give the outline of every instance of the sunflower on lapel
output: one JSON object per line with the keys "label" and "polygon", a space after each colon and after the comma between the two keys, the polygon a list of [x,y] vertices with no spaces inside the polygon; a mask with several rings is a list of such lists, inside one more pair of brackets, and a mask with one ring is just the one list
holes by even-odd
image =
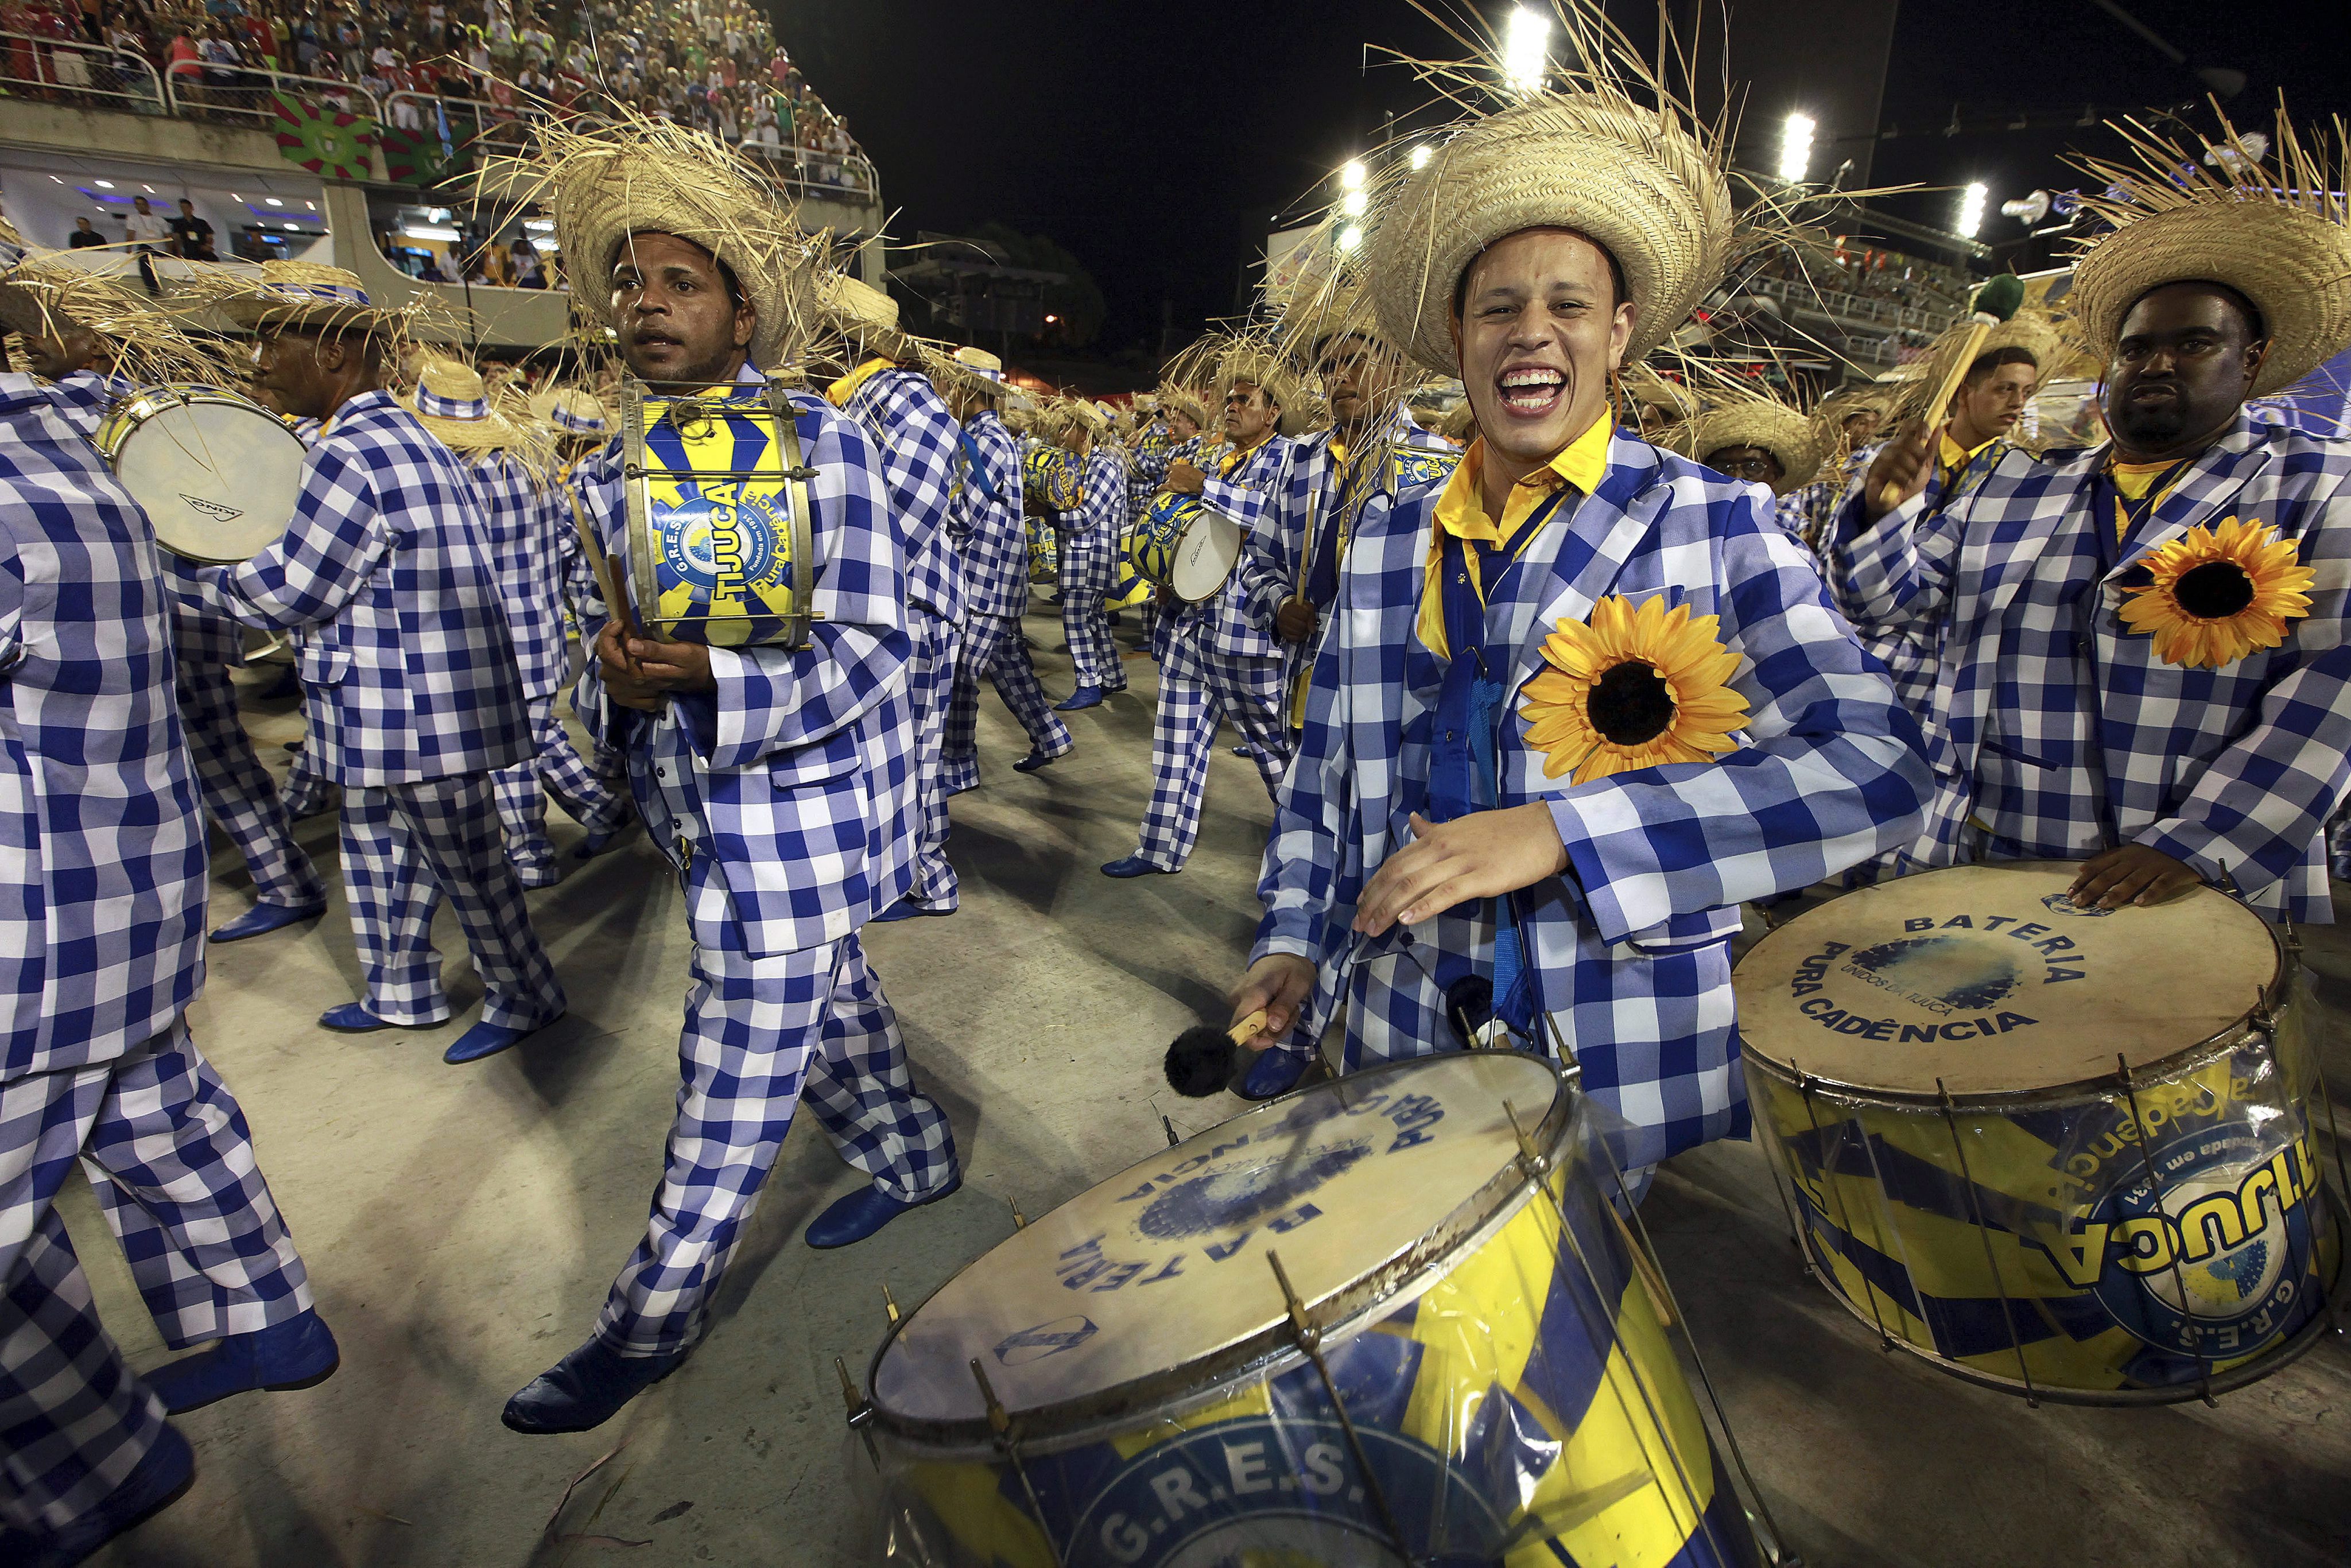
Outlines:
{"label": "sunflower on lapel", "polygon": [[1530,745],[1544,752],[1546,778],[1573,772],[1572,784],[1582,785],[1622,772],[1676,762],[1703,762],[1736,748],[1729,737],[1750,720],[1746,699],[1727,685],[1740,661],[1719,641],[1719,617],[1692,618],[1687,603],[1667,609],[1661,594],[1635,605],[1623,596],[1610,595],[1595,604],[1589,624],[1562,619],[1542,645],[1545,666],[1525,685],[1520,712]]}
{"label": "sunflower on lapel", "polygon": [[2131,630],[2152,633],[2157,656],[2176,666],[2216,668],[2282,643],[2288,621],[2307,615],[2314,571],[2296,563],[2297,545],[2279,538],[2272,528],[2230,517],[2215,531],[2199,525],[2152,553],[2146,562],[2153,580],[2126,589],[2121,616]]}

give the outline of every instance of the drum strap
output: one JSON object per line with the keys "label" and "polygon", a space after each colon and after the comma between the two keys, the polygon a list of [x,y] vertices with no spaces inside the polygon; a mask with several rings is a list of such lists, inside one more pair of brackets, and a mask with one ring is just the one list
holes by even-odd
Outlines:
{"label": "drum strap", "polygon": [[958,435],[959,448],[967,472],[977,485],[991,505],[1001,505],[1002,496],[988,476],[983,455],[968,431],[959,431]]}

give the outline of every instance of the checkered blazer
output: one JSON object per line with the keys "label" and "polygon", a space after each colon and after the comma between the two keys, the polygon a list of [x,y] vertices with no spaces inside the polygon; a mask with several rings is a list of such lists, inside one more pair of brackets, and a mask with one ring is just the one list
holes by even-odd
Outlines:
{"label": "checkered blazer", "polygon": [[207,853],[199,799],[177,712],[169,615],[155,545],[144,515],[72,424],[27,375],[0,372],[0,1080],[106,1061],[163,1031],[201,990]]}
{"label": "checkered blazer", "polygon": [[1029,560],[1020,463],[1020,443],[993,411],[980,411],[963,428],[997,494],[993,501],[972,476],[970,455],[960,448],[954,502],[947,525],[962,557],[967,612],[1017,619],[1026,612],[1029,597]]}
{"label": "checkered blazer", "polygon": [[307,629],[298,659],[319,775],[345,787],[379,787],[492,770],[523,760],[534,747],[512,635],[485,546],[478,494],[466,466],[387,392],[377,390],[346,402],[310,449],[292,523],[284,538],[241,566],[206,569],[200,574],[206,602],[250,626]]}
{"label": "checkered blazer", "polygon": [[[1627,1163],[1642,1164],[1745,1126],[1727,954],[1744,901],[1805,886],[1910,840],[1928,781],[1915,727],[1828,604],[1808,556],[1771,519],[1768,491],[1735,482],[1618,431],[1604,483],[1495,583],[1488,617],[1489,648],[1508,653],[1509,718],[1499,747],[1502,805],[1548,804],[1571,868],[1514,895],[1540,998],[1583,1065],[1585,1084],[1643,1131]],[[1416,937],[1400,928],[1361,943],[1348,930],[1363,883],[1409,837],[1408,814],[1426,809],[1432,730],[1446,665],[1416,635],[1424,574],[1440,481],[1374,496],[1353,534],[1332,622],[1317,660],[1300,748],[1280,794],[1259,888],[1266,907],[1256,951],[1296,953],[1326,967],[1411,949]],[[1733,682],[1753,714],[1740,749],[1713,763],[1663,766],[1580,785],[1547,777],[1517,715],[1521,686],[1543,666],[1540,644],[1559,622],[1585,621],[1605,595],[1666,599],[1719,620],[1721,640],[1742,657]],[[1448,1023],[1434,1014],[1383,1021],[1408,1038],[1449,1040]],[[1490,925],[1483,935],[1469,957],[1490,964]],[[1458,934],[1474,923],[1438,917]]]}
{"label": "checkered blazer", "polygon": [[[601,743],[626,751],[638,800],[648,800],[661,768],[689,769],[703,817],[695,854],[709,854],[726,888],[726,918],[695,920],[695,939],[706,947],[750,957],[778,956],[840,941],[902,896],[912,882],[920,817],[914,771],[915,728],[908,685],[911,653],[904,548],[891,513],[882,459],[865,429],[817,395],[789,393],[806,465],[813,553],[807,578],[815,621],[806,650],[761,647],[710,650],[716,692],[670,698],[671,723],[610,703],[590,659],[575,698],[583,723]],[[629,548],[622,476],[622,444],[618,438],[574,470],[573,480],[615,566],[625,571]],[[590,646],[603,622],[600,615],[582,632]]]}
{"label": "checkered blazer", "polygon": [[[1273,496],[1247,538],[1238,572],[1245,609],[1255,624],[1271,633],[1280,604],[1303,591],[1308,563],[1305,542],[1310,513],[1316,535],[1326,536],[1340,502],[1343,465],[1334,461],[1331,448],[1336,431],[1327,428],[1294,441],[1288,465]],[[1365,438],[1374,445],[1445,453],[1453,449],[1440,437],[1421,428],[1399,405],[1379,429]]]}
{"label": "checkered blazer", "polygon": [[525,695],[537,698],[558,691],[569,674],[569,653],[565,636],[562,600],[566,558],[564,538],[575,532],[563,496],[511,452],[459,455],[479,497],[479,531],[512,638]]}
{"label": "checkered blazer", "polygon": [[[2034,456],[2011,449],[1980,485],[1925,521],[1916,500],[1866,528],[1855,498],[1839,520],[1849,559],[1843,594],[1856,614],[1939,636],[1938,791],[1922,854],[1935,865],[1986,856],[2085,857],[2116,842],[2144,842],[2215,878],[2225,869],[2257,911],[2305,922],[2332,919],[2322,829],[2351,783],[2351,649],[2345,646],[2346,592],[2351,591],[2351,445],[2242,416],[2196,461],[2136,534],[2112,573],[2103,570],[2095,529],[2115,526],[2093,493],[2107,447]],[[2128,632],[2118,617],[2123,588],[2144,580],[2151,549],[2231,517],[2270,526],[2316,574],[2308,616],[2290,622],[2283,643],[2215,670],[2171,666],[2156,656],[2151,636]]]}
{"label": "checkered blazer", "polygon": [[1129,517],[1127,462],[1122,450],[1111,443],[1097,440],[1084,459],[1081,476],[1082,498],[1080,507],[1065,516],[1066,526],[1059,534],[1061,583],[1065,593],[1108,594],[1115,584],[1121,545]]}
{"label": "checkered blazer", "polygon": [[958,427],[931,382],[918,371],[899,368],[879,371],[864,381],[841,410],[864,427],[879,452],[887,492],[904,537],[910,600],[945,620],[959,624],[967,612],[963,569],[956,540],[947,525],[958,461]]}
{"label": "checkered blazer", "polygon": [[[1244,573],[1238,563],[1217,592],[1196,604],[1176,607],[1173,615],[1161,617],[1167,640],[1196,639],[1210,652],[1230,657],[1276,657],[1282,648],[1272,633],[1270,618],[1260,625],[1247,602]],[[1201,501],[1238,523],[1245,542],[1258,528],[1283,483],[1297,443],[1272,434],[1225,476],[1207,468]],[[1187,460],[1197,462],[1196,455],[1186,454]]]}

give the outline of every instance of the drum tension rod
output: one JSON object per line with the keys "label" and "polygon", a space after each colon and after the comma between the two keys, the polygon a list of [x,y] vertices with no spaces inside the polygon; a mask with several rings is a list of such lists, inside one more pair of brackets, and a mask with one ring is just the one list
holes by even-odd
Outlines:
{"label": "drum tension rod", "polygon": [[[1626,1248],[1635,1273],[1663,1328],[1676,1328],[1677,1320],[1656,1265],[1635,1240],[1627,1223],[1613,1204],[1604,1204]],[[1548,1181],[1554,1163],[1538,1152],[1531,1138],[1520,1123],[1513,1104],[1506,1099],[1502,1106],[1518,1143],[1521,1170],[1546,1197],[1563,1228],[1568,1222],[1564,1208]]]}
{"label": "drum tension rod", "polygon": [[1008,1197],[1007,1202],[1017,1231],[1025,1229],[1028,1223],[1018,1205],[1017,1200]]}
{"label": "drum tension rod", "polygon": [[[2145,1123],[2137,1096],[2134,1077],[2127,1055],[2117,1051],[2118,1082],[2129,1103],[2133,1134],[2139,1150],[2158,1216],[2167,1216],[2164,1184],[2152,1156]],[[2218,1408],[2211,1384],[2211,1359],[2204,1354],[2201,1335],[2189,1317],[2189,1330],[2195,1336],[2195,1354],[2200,1369],[2199,1394],[2208,1407]],[[2171,1246],[2169,1265],[2179,1301],[2185,1305],[2191,1300],[2179,1256],[2179,1247]]]}
{"label": "drum tension rod", "polygon": [[868,1428],[874,1416],[871,1403],[862,1398],[844,1361],[837,1355],[834,1360],[847,1411],[847,1424],[862,1440],[871,1462],[878,1473],[881,1469],[878,1449]]}
{"label": "drum tension rod", "polygon": [[1964,1142],[1956,1124],[1955,1103],[1941,1076],[1935,1079],[1942,1113],[1957,1162],[1970,1212],[2000,1300],[2004,1327],[2011,1340],[2028,1407],[2037,1409],[2041,1402],[2027,1359],[2023,1354],[2011,1303],[1991,1240],[1991,1230],[1985,1218],[1980,1190],[1975,1184],[1965,1152]]}
{"label": "drum tension rod", "polygon": [[1265,1256],[1281,1291],[1295,1341],[1316,1371],[1335,1414],[1367,1495],[1400,1561],[1410,1565],[1425,1561],[1411,1551],[1369,1460],[1367,1452],[1322,1354],[1322,1330],[1315,1324],[1288,1277],[1276,1251],[1269,1248]]}
{"label": "drum tension rod", "polygon": [[781,479],[805,481],[821,477],[821,471],[802,465],[747,470],[682,468],[652,468],[643,465],[624,464],[623,477],[631,481],[656,477],[664,479],[723,480]]}
{"label": "drum tension rod", "polygon": [[1179,1144],[1180,1140],[1171,1120],[1165,1113],[1161,1113],[1161,1118],[1169,1147],[1175,1147]]}
{"label": "drum tension rod", "polygon": [[969,1358],[968,1364],[986,1406],[988,1423],[996,1437],[997,1445],[1011,1463],[1029,1503],[1031,1512],[1050,1553],[1054,1568],[1064,1568],[1066,1558],[1053,1535],[1044,1510],[1026,1470],[1019,1451],[1021,1431],[998,1398],[979,1358]]}
{"label": "drum tension rod", "polygon": [[884,1298],[886,1314],[891,1324],[894,1326],[901,1321],[902,1313],[885,1280],[882,1284],[882,1292]]}

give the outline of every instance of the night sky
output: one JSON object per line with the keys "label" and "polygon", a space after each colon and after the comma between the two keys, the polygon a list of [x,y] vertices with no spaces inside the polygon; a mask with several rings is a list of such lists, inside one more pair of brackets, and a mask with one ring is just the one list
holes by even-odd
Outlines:
{"label": "night sky", "polygon": [[[1426,110],[1427,91],[1393,63],[1363,69],[1366,41],[1439,58],[1460,51],[1402,0],[1345,5],[1289,0],[1159,5],[1008,0],[770,0],[779,34],[818,93],[842,114],[878,167],[894,237],[970,228],[991,220],[1050,236],[1087,264],[1110,302],[1098,349],[1155,344],[1165,300],[1183,341],[1207,316],[1228,314],[1278,212],[1311,196],[1339,163],[1376,139],[1384,116]],[[1963,122],[1984,125],[2020,107],[2039,111],[2188,103],[2201,92],[2194,78],[2086,0],[1909,0],[1897,20],[1884,117],[1904,133],[1878,149],[1876,183],[1985,181],[1996,204],[2040,186],[2075,184],[2056,156],[2098,133],[2070,129],[1941,135],[1957,99]],[[2340,2],[2128,0],[2127,8],[2200,66],[2235,68],[2250,83],[2230,110],[2243,126],[2267,130],[2273,96],[2283,86],[2298,120],[2351,110]],[[1944,224],[1955,198],[1942,193],[1905,198],[1906,215]],[[1994,212],[1983,237],[2008,242],[2022,231]]]}

